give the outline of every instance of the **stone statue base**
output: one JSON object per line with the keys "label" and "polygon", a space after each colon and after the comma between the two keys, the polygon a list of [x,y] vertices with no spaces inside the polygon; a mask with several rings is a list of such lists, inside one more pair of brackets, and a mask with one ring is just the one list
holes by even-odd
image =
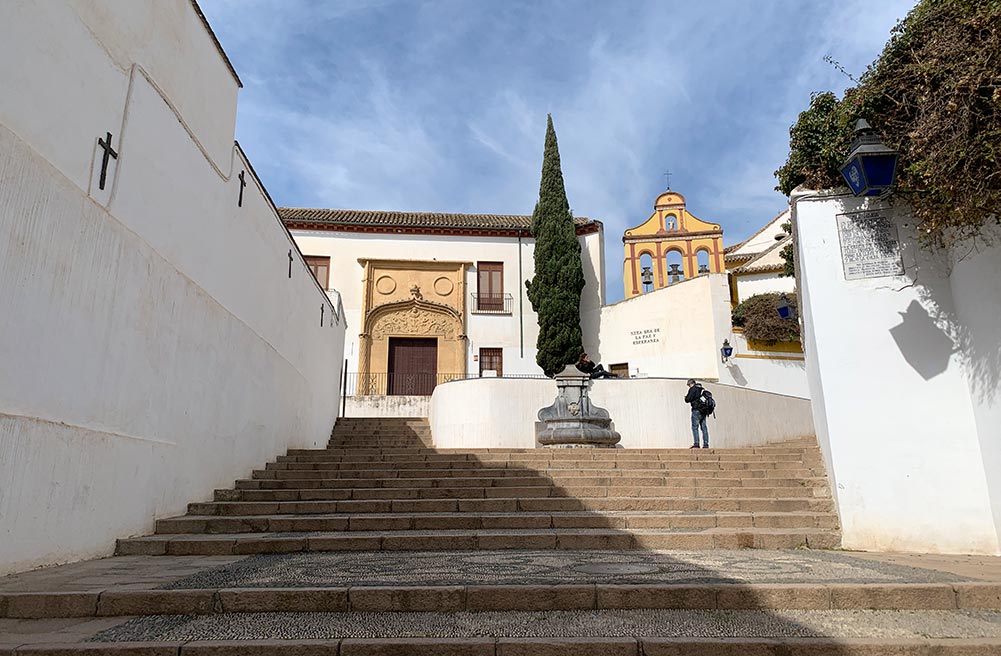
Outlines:
{"label": "stone statue base", "polygon": [[539,411],[538,416],[540,422],[536,424],[536,439],[543,447],[569,447],[612,448],[621,440],[620,434],[611,429],[611,420],[609,414],[605,409],[592,405],[588,396],[589,376],[568,365],[556,377],[558,393],[553,404]]}

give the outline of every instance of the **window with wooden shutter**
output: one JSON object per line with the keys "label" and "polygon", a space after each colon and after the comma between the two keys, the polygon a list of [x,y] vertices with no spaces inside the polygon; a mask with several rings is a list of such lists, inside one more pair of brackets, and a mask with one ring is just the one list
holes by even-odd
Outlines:
{"label": "window with wooden shutter", "polygon": [[477,262],[478,273],[477,296],[477,309],[487,311],[504,311],[503,274],[503,263],[497,262]]}
{"label": "window with wooden shutter", "polygon": [[480,348],[479,351],[480,376],[482,377],[485,371],[496,371],[496,376],[501,377],[503,374],[503,352],[501,348]]}
{"label": "window with wooden shutter", "polygon": [[324,290],[328,290],[329,280],[330,256],[304,256],[305,262],[312,272],[317,281]]}

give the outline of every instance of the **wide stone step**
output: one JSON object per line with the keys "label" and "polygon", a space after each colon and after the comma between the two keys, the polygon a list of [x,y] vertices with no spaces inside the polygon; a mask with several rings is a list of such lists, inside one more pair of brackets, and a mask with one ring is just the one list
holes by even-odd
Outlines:
{"label": "wide stone step", "polygon": [[1001,597],[1001,584],[988,582],[911,584],[835,583],[750,584],[736,583],[622,585],[613,583],[546,585],[456,585],[438,586],[362,585],[322,587],[200,588],[171,590],[153,589],[115,589],[84,591],[0,592],[0,618],[30,619],[151,615],[209,615],[225,613],[433,612],[532,611],[669,609],[680,610],[907,610],[916,611],[995,610]]}
{"label": "wide stone step", "polygon": [[[582,498],[683,498],[695,497],[731,499],[762,498],[823,498],[831,496],[827,487],[737,486],[676,486],[668,485],[633,487],[555,485],[533,485],[535,486],[444,487],[327,488],[335,499],[364,501],[373,500],[456,499],[529,498],[567,497]],[[304,490],[299,487],[291,489]]]}
{"label": "wide stone step", "polygon": [[117,555],[234,555],[334,551],[457,551],[511,549],[518,550],[536,550],[727,549],[793,549],[807,547],[821,549],[837,548],[841,542],[839,536],[830,530],[818,529],[716,528],[702,530],[606,529],[559,528],[555,529],[512,530],[366,531],[344,532],[201,534],[158,535],[118,540]]}
{"label": "wide stone step", "polygon": [[[373,455],[396,456],[403,460],[433,459],[491,461],[602,461],[635,460],[684,462],[702,461],[721,462],[785,462],[822,461],[818,455],[793,453],[764,454],[760,453],[733,453],[725,451],[705,452],[690,450],[663,450],[647,453],[624,449],[608,450],[558,450],[542,449],[525,452],[501,453],[441,452],[436,450],[361,449],[327,449],[316,451],[288,450],[286,455],[298,457],[302,461],[348,456],[369,456]],[[402,459],[398,456],[412,456]]]}
{"label": "wide stone step", "polygon": [[447,487],[478,487],[552,485],[564,487],[598,486],[615,487],[643,487],[660,486],[683,487],[827,487],[826,479],[819,477],[804,477],[800,478],[729,475],[690,475],[678,474],[653,476],[634,474],[624,476],[562,475],[557,473],[535,475],[531,472],[525,472],[521,475],[483,476],[418,477],[356,478],[337,476],[337,472],[327,472],[329,477],[319,478],[286,478],[280,480],[324,481],[322,487],[335,488],[413,487],[418,488]]}
{"label": "wide stone step", "polygon": [[192,503],[188,506],[189,514],[221,516],[296,514],[420,512],[564,512],[587,511],[693,511],[730,512],[831,512],[833,507],[831,497],[769,498],[719,498],[685,497],[669,498],[611,497],[593,498],[571,497],[536,497],[464,499],[349,500],[320,498],[327,496],[343,496],[343,491],[338,490],[296,491],[298,499],[278,502],[245,502],[241,501]]}
{"label": "wide stone step", "polygon": [[[887,627],[900,631],[898,613],[871,611],[861,618],[854,618],[851,611],[830,611],[814,617],[809,611],[799,611],[814,620],[842,627],[855,621],[865,622],[875,635],[868,637],[742,637],[730,624],[770,626],[769,613],[762,611],[662,611],[653,614],[665,616],[657,625],[680,624],[691,627],[728,627],[734,635],[696,638],[649,635],[622,637],[621,629],[612,637],[480,637],[480,632],[468,631],[459,638],[450,630],[447,637],[397,637],[405,627],[421,632],[422,621],[442,632],[452,628],[423,615],[395,614],[388,625],[381,613],[361,616],[355,613],[311,615],[262,614],[255,622],[240,621],[229,614],[203,618],[182,618],[173,628],[182,635],[193,627],[203,638],[199,640],[122,641],[115,643],[66,643],[78,636],[71,625],[53,630],[51,621],[37,620],[39,632],[51,632],[53,643],[37,642],[16,652],[28,656],[105,656],[117,654],[132,656],[288,656],[295,653],[316,656],[657,656],[701,655],[734,656],[996,656],[1001,648],[1001,637],[926,638],[914,628],[904,638],[883,638]],[[621,626],[624,620],[651,628],[651,611],[564,611],[578,615],[575,626],[587,620]],[[355,635],[359,627],[383,627],[388,637],[358,638],[247,639],[246,635],[265,636],[286,632],[307,635]],[[527,612],[490,618],[495,623],[508,618],[512,626],[539,626],[562,618]],[[930,612],[914,614],[910,622],[943,627],[967,618],[958,611],[943,615]],[[150,626],[139,620],[129,626],[139,632],[161,629],[162,619],[150,618]],[[453,625],[465,627],[477,618],[460,616]],[[797,614],[789,613],[789,627],[802,626]],[[855,636],[862,631],[845,632]]]}
{"label": "wide stone step", "polygon": [[[759,480],[763,481],[780,480],[818,480],[826,482],[823,472],[809,469],[709,470],[678,469],[653,471],[643,470],[590,468],[574,470],[563,469],[545,470],[526,469],[518,467],[492,468],[431,469],[399,470],[390,468],[357,470],[324,468],[314,470],[327,472],[328,476],[317,480],[378,480],[429,479],[440,480],[452,478],[470,479],[474,478],[487,479],[510,478],[516,479],[541,477],[553,481],[558,481],[606,479],[611,481],[665,480],[682,479]],[[237,486],[246,481],[258,481],[263,483],[264,479],[238,479]],[[285,471],[304,471],[296,468]]]}
{"label": "wide stone step", "polygon": [[[682,467],[669,462],[635,460],[600,463],[592,461],[551,461],[536,463],[517,461],[492,461],[484,462],[464,460],[432,461],[384,461],[330,462],[324,467],[327,471],[342,470],[413,470],[462,469],[471,470],[494,469],[519,469],[523,471],[546,472],[561,470],[577,471],[586,470],[610,471],[615,470],[666,472],[685,470],[698,471],[728,471],[780,469],[817,469],[815,467],[801,463],[791,463],[786,467],[763,463],[749,463],[746,467],[731,463],[709,463],[703,467]],[[288,465],[293,463],[283,462],[276,465]]]}
{"label": "wide stone step", "polygon": [[838,519],[833,513],[724,513],[675,511],[659,513],[437,513],[378,513],[351,515],[341,514],[314,515],[306,517],[295,515],[218,516],[190,515],[158,520],[156,526],[156,534],[171,534],[335,531],[456,530],[578,528],[657,529],[760,528],[837,528]]}
{"label": "wide stone step", "polygon": [[649,449],[523,449],[461,448],[442,449],[421,446],[379,448],[381,447],[348,447],[329,447],[322,449],[289,449],[288,453],[305,457],[344,454],[376,455],[388,453],[395,454],[411,454],[472,455],[480,457],[514,455],[534,455],[538,457],[561,458],[612,458],[621,456],[642,455],[673,456],[687,458],[713,458],[716,454],[743,455],[796,455],[820,459],[821,455],[819,449],[788,449],[784,448],[768,449],[757,448],[737,449],[712,449],[706,450],[653,448]]}

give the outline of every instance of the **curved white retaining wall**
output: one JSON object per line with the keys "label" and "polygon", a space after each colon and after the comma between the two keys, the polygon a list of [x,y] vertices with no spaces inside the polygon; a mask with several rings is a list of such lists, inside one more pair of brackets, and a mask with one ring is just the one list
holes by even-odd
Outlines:
{"label": "curved white retaining wall", "polygon": [[[430,420],[435,446],[442,448],[532,448],[536,446],[535,431],[538,410],[552,403],[556,395],[556,383],[547,379],[500,379],[483,378],[449,382],[436,387],[431,398]],[[691,446],[690,405],[682,402],[687,390],[685,379],[609,379],[593,381],[590,396],[593,402],[609,411],[615,429],[623,436],[619,446],[626,448],[675,448]],[[718,384],[707,384],[718,403],[716,418],[708,418],[711,447],[745,447],[814,435],[810,401],[802,399]]]}

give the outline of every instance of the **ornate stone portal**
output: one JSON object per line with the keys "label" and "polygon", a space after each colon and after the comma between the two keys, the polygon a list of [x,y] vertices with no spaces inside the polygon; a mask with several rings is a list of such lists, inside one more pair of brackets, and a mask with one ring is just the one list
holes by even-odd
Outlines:
{"label": "ornate stone portal", "polygon": [[469,262],[359,259],[364,269],[362,330],[360,334],[358,388],[358,394],[385,394],[389,367],[389,339],[398,337],[435,338],[437,342],[437,364],[435,371],[439,382],[450,377],[462,377],[466,370],[465,299],[465,272]]}
{"label": "ornate stone portal", "polygon": [[539,443],[548,447],[572,446],[577,447],[612,447],[620,441],[621,437],[617,432],[611,429],[611,419],[607,410],[593,405],[588,397],[589,376],[581,372],[571,365],[567,365],[564,370],[556,375],[558,394],[553,404],[538,411],[538,417],[544,426],[537,428],[536,436]]}

